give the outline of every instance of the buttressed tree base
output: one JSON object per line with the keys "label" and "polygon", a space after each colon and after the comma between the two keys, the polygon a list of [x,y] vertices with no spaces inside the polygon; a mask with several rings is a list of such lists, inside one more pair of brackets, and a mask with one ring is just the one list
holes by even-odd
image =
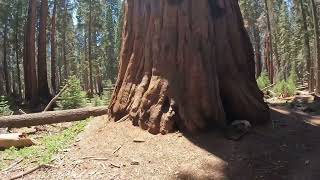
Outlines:
{"label": "buttressed tree base", "polygon": [[122,46],[118,79],[110,107],[110,115],[116,121],[127,115],[134,125],[137,125],[153,134],[166,134],[177,129],[196,132],[209,127],[224,127],[234,120],[247,120],[253,124],[269,122],[269,108],[263,100],[263,95],[256,83],[253,49],[243,23],[242,17],[237,0],[128,0],[125,6],[125,14]]}

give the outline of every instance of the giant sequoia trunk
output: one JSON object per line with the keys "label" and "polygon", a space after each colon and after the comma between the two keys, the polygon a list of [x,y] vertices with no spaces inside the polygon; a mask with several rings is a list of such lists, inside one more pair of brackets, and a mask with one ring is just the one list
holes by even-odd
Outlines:
{"label": "giant sequoia trunk", "polygon": [[263,101],[263,95],[257,86],[255,79],[255,69],[253,49],[243,23],[237,0],[165,0],[161,1],[139,0],[128,0],[126,4],[122,46],[118,79],[110,107],[110,115],[116,121],[126,116],[136,125],[154,134],[171,132],[177,128],[193,132],[213,126],[224,127],[233,120],[247,120],[254,124],[263,123],[269,121],[269,108]]}

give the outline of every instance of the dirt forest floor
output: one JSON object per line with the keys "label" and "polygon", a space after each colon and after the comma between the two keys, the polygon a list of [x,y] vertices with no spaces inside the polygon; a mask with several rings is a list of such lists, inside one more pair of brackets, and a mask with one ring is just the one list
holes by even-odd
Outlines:
{"label": "dirt forest floor", "polygon": [[[91,121],[84,132],[80,134],[71,148],[62,152],[55,158],[51,168],[41,168],[21,179],[113,179],[117,180],[128,179],[153,179],[157,180],[168,179],[211,179],[218,180],[222,179],[241,180],[261,179],[270,180],[320,180],[320,117],[310,115],[280,107],[272,107],[272,123],[267,127],[256,128],[249,134],[239,141],[230,141],[225,139],[222,133],[218,132],[205,133],[198,135],[187,135],[179,132],[167,135],[152,135],[126,122],[116,123],[110,122],[104,117],[98,117]],[[3,175],[0,179],[7,179],[15,174]]]}

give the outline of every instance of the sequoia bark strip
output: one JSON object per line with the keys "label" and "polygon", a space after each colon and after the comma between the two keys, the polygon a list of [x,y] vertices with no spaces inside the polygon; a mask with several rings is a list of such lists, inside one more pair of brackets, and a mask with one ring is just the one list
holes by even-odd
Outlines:
{"label": "sequoia bark strip", "polygon": [[174,131],[177,127],[182,130],[194,132],[210,127],[217,126],[223,128],[232,121],[241,119],[249,121],[253,124],[263,123],[269,121],[269,108],[263,101],[263,95],[255,82],[255,66],[253,49],[247,33],[245,29],[237,1],[231,0],[217,1],[177,0],[150,1],[146,0],[129,0],[126,4],[122,47],[120,56],[120,67],[116,87],[114,91],[110,108],[110,116],[117,121],[128,114],[134,125],[138,125],[154,134],[160,133],[164,134]]}

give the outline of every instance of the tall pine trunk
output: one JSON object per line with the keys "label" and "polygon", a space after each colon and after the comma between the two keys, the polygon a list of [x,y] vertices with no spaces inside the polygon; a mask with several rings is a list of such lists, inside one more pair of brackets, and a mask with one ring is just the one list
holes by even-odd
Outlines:
{"label": "tall pine trunk", "polygon": [[47,71],[47,50],[46,46],[47,42],[47,36],[46,29],[47,25],[48,9],[48,0],[41,0],[40,17],[39,33],[38,46],[38,56],[37,60],[38,66],[38,79],[39,97],[46,102],[49,101],[50,97],[50,92],[48,84]]}
{"label": "tall pine trunk", "polygon": [[205,0],[167,0],[159,1],[139,0],[139,1],[126,1],[123,40],[118,78],[110,106],[110,116],[116,121],[127,115],[134,125],[138,125],[154,134],[160,133],[164,134],[173,131],[177,128],[193,132],[216,126],[223,128],[229,123],[235,120],[247,120],[254,124],[263,123],[269,121],[269,108],[263,100],[263,94],[259,89],[255,80],[255,67],[253,49],[243,23],[238,1],[232,0],[217,1]]}
{"label": "tall pine trunk", "polygon": [[36,1],[34,0],[29,0],[29,5],[27,23],[25,29],[25,36],[24,57],[24,70],[25,74],[24,75],[26,100],[29,101],[32,106],[33,106],[37,105],[39,101],[38,96],[37,72],[36,71],[35,50],[35,34],[36,12]]}
{"label": "tall pine trunk", "polygon": [[56,12],[57,0],[55,0],[51,19],[51,83],[54,95],[57,91],[56,84]]}

